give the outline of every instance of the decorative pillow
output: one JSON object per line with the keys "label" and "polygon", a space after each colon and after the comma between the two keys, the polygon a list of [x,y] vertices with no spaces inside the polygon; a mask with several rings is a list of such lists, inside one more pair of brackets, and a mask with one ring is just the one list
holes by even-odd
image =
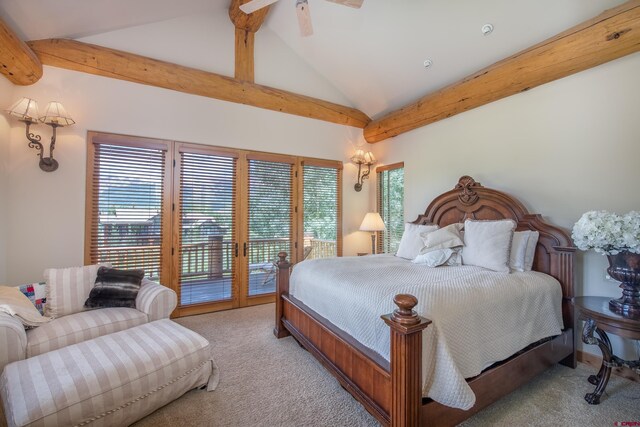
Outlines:
{"label": "decorative pillow", "polygon": [[21,292],[19,288],[15,287],[0,286],[0,311],[8,314],[20,320],[25,327],[28,328],[36,327],[49,322],[52,318],[42,316],[29,299]]}
{"label": "decorative pillow", "polygon": [[101,266],[98,270],[95,285],[91,290],[89,297],[85,302],[84,307],[90,309],[113,307],[123,307],[136,308],[135,302],[144,274],[144,270],[120,270]]}
{"label": "decorative pillow", "polygon": [[482,221],[470,220],[466,220],[464,224],[465,229],[464,240],[465,245],[462,251],[462,263],[465,265],[472,265],[482,267],[499,272],[510,273],[509,267],[510,253],[513,234],[516,224],[513,220]]}
{"label": "decorative pillow", "polygon": [[420,225],[409,223],[405,223],[405,229],[397,251],[396,256],[407,259],[414,259],[419,254],[423,244],[421,234],[434,231],[438,229],[438,225]]}
{"label": "decorative pillow", "polygon": [[461,231],[463,227],[463,223],[455,223],[429,233],[422,233],[421,235],[424,245],[420,252],[421,254],[440,249],[453,248],[463,246],[463,238]]}
{"label": "decorative pillow", "polygon": [[44,310],[46,303],[46,282],[39,282],[37,283],[27,284],[19,286],[18,288],[31,302],[40,313],[42,315],[44,315]]}
{"label": "decorative pillow", "polygon": [[47,283],[46,290],[46,297],[47,303],[45,307],[45,315],[56,318],[62,316],[79,312],[83,310],[84,304],[94,286],[97,275],[98,268],[101,266],[110,266],[110,264],[102,264],[100,265],[92,265],[80,267],[75,267],[59,269],[49,269],[45,270],[44,275]]}
{"label": "decorative pillow", "polygon": [[539,239],[539,231],[529,231],[529,238],[527,243],[527,247],[525,255],[525,260],[524,265],[525,271],[531,271],[534,260],[537,243]]}
{"label": "decorative pillow", "polygon": [[518,232],[514,232],[513,237],[510,256],[510,267],[511,271],[518,271],[522,272],[525,271],[525,256],[530,233],[529,231],[522,231]]}
{"label": "decorative pillow", "polygon": [[437,267],[443,265],[453,266],[460,265],[460,255],[461,248],[452,249],[450,248],[445,248],[443,249],[436,249],[417,256],[412,262],[418,264],[423,264],[429,267]]}

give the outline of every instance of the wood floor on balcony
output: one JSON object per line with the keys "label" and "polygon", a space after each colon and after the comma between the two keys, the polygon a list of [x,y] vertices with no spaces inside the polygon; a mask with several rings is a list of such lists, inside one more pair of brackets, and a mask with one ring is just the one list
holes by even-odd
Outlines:
{"label": "wood floor on balcony", "polygon": [[[181,284],[181,305],[186,305],[203,303],[231,299],[232,284],[231,275],[228,274],[221,278],[193,280]],[[266,294],[275,292],[275,272],[254,271],[250,273],[249,288],[249,295],[252,296]]]}

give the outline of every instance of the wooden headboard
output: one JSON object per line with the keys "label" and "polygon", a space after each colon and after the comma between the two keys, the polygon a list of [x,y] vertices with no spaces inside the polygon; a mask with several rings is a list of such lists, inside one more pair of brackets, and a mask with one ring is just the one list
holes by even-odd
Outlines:
{"label": "wooden headboard", "polygon": [[418,224],[436,224],[442,227],[457,222],[462,222],[466,219],[494,220],[499,219],[512,219],[517,221],[517,231],[528,230],[538,231],[540,235],[536,249],[533,270],[548,274],[556,278],[562,285],[564,301],[563,306],[563,315],[566,327],[573,327],[573,316],[571,302],[574,296],[574,254],[576,250],[568,233],[564,230],[545,222],[540,214],[530,214],[520,202],[505,193],[492,189],[484,187],[469,176],[463,176],[459,180],[454,189],[442,194],[434,199],[427,208],[424,214],[420,215],[413,223]]}

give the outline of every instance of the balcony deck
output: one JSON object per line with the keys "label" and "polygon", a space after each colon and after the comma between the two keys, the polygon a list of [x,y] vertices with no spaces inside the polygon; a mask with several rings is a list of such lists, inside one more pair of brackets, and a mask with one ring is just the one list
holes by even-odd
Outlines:
{"label": "balcony deck", "polygon": [[[230,274],[225,277],[214,279],[210,279],[192,280],[181,285],[181,305],[187,305],[218,301],[231,299],[232,283]],[[249,296],[256,296],[275,292],[275,272],[255,271],[250,274],[249,285]]]}
{"label": "balcony deck", "polygon": [[[236,253],[234,242],[227,240],[222,240],[221,236],[212,236],[208,241],[183,245],[180,249],[180,264],[181,290],[180,305],[184,306],[188,305],[228,300],[232,298],[232,276],[231,271]],[[253,239],[249,241],[246,255],[249,272],[248,296],[266,295],[275,292],[275,275],[276,269],[273,265],[280,251],[291,252],[291,243],[289,238],[272,238],[270,239]],[[161,247],[156,245],[141,245],[137,246],[98,247],[99,254],[97,259],[101,262],[109,262],[119,268],[143,268],[149,277],[156,278],[160,276],[158,259],[161,255]],[[304,259],[324,258],[337,256],[337,242],[333,240],[323,240],[304,237]]]}

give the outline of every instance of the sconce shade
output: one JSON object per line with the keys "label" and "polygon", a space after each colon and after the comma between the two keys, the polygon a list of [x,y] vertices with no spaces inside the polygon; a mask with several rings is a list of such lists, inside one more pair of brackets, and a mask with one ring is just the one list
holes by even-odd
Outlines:
{"label": "sconce shade", "polygon": [[356,151],[352,157],[351,156],[351,161],[356,164],[361,164],[365,163],[365,155],[363,150],[356,150]]}
{"label": "sconce shade", "polygon": [[382,231],[386,229],[385,225],[379,213],[375,212],[370,212],[365,215],[360,227],[360,231]]}
{"label": "sconce shade", "polygon": [[67,126],[75,124],[75,122],[67,112],[61,103],[53,101],[48,103],[44,115],[40,116],[39,119],[40,122],[51,125],[55,125],[61,127]]}
{"label": "sconce shade", "polygon": [[35,100],[29,98],[23,97],[8,109],[7,112],[11,115],[18,118],[20,120],[28,122],[33,123],[37,122],[39,115],[37,103]]}
{"label": "sconce shade", "polygon": [[364,158],[364,162],[369,165],[375,164],[377,160],[376,159],[372,152],[368,151],[370,152],[365,153]]}

